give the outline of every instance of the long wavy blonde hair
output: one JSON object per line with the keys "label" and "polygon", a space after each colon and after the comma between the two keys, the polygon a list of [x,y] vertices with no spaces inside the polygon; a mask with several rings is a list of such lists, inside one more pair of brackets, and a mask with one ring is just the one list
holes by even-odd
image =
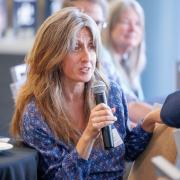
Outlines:
{"label": "long wavy blonde hair", "polygon": [[75,8],[64,8],[47,19],[41,26],[38,31],[36,35],[35,40],[33,47],[31,51],[26,58],[27,67],[28,71],[27,75],[27,79],[24,85],[21,89],[17,97],[16,104],[16,108],[13,116],[11,130],[13,135],[17,137],[21,135],[21,125],[24,108],[28,104],[31,99],[35,99],[35,102],[39,110],[43,116],[46,122],[54,134],[56,136],[62,139],[67,142],[76,143],[79,138],[80,134],[76,129],[68,118],[67,113],[64,107],[64,98],[61,79],[61,68],[64,57],[72,50],[74,42],[75,42],[77,33],[84,27],[87,27],[90,31],[92,35],[94,44],[96,48],[97,59],[96,64],[94,75],[90,81],[85,84],[84,95],[85,101],[85,105],[84,112],[87,120],[90,113],[90,107],[91,103],[93,103],[91,91],[92,82],[96,79],[103,80],[99,72],[99,64],[101,45],[100,34],[96,25],[94,21],[88,16],[81,12]]}

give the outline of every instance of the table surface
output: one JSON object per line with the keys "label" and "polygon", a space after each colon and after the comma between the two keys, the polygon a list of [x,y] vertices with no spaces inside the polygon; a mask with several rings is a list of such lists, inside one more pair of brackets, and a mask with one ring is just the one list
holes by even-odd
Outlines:
{"label": "table surface", "polygon": [[3,180],[36,180],[37,178],[37,173],[38,159],[38,155],[37,151],[22,144],[15,144],[13,148],[12,149],[0,152],[0,179]]}

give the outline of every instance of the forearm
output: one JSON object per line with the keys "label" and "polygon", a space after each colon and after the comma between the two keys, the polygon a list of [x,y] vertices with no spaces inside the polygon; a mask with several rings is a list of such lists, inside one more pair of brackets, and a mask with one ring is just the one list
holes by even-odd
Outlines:
{"label": "forearm", "polygon": [[136,127],[131,130],[126,136],[124,141],[126,148],[125,159],[129,161],[132,161],[136,159],[139,154],[143,151],[149,142],[152,135],[153,134],[146,131],[141,127],[140,122]]}
{"label": "forearm", "polygon": [[88,124],[82,135],[79,140],[76,146],[76,149],[79,154],[80,157],[86,160],[88,160],[89,157],[93,146],[95,141],[98,137],[100,135],[101,129],[105,127],[106,126],[113,124],[117,119],[113,114],[115,112],[115,108],[111,108],[105,104],[101,103],[94,107],[91,111]]}
{"label": "forearm", "polygon": [[148,104],[141,102],[130,102],[129,104],[128,102],[128,106],[129,116],[130,120],[135,123],[139,123],[137,122],[141,120],[152,110],[152,106]]}
{"label": "forearm", "polygon": [[156,109],[152,111],[145,116],[141,126],[142,126],[142,128],[146,131],[151,133],[151,131],[152,133],[155,127],[156,123],[162,123],[160,116],[160,110],[161,109],[157,108]]}
{"label": "forearm", "polygon": [[80,157],[86,160],[88,160],[89,157],[93,146],[94,145],[95,139],[90,138],[87,134],[86,136],[86,133],[83,133],[83,134],[79,140],[76,146],[76,149]]}

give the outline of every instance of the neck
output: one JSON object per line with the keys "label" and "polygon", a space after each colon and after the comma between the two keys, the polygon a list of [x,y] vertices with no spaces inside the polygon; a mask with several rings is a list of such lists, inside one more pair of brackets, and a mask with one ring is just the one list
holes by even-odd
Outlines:
{"label": "neck", "polygon": [[127,56],[128,52],[129,54],[130,49],[124,46],[115,46],[114,44],[113,48],[115,53],[115,55],[120,62],[122,62],[120,61],[124,58],[123,57]]}
{"label": "neck", "polygon": [[63,90],[65,97],[66,100],[69,101],[77,101],[77,99],[81,100],[83,99],[84,91],[84,85],[86,84],[82,83],[78,82],[80,83],[75,82],[77,83],[69,83],[66,81],[64,81],[63,84]]}

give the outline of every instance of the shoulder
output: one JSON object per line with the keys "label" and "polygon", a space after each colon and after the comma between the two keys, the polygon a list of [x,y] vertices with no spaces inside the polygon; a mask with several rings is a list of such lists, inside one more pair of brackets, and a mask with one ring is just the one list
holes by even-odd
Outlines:
{"label": "shoulder", "polygon": [[24,111],[23,116],[27,116],[31,118],[36,117],[40,117],[41,115],[37,107],[37,105],[35,101],[36,100],[33,100],[29,101],[29,102],[25,107]]}
{"label": "shoulder", "polygon": [[126,102],[123,91],[120,85],[115,82],[111,81],[109,85],[108,98],[109,103],[111,104],[111,103],[115,104],[119,105],[117,104],[121,104],[123,103],[124,105],[125,100]]}
{"label": "shoulder", "polygon": [[25,107],[25,112],[32,112],[33,113],[37,111],[37,108],[35,100],[30,100]]}
{"label": "shoulder", "polygon": [[24,128],[29,127],[35,127],[44,128],[48,129],[48,127],[44,120],[43,116],[39,110],[35,101],[36,100],[31,100],[26,106],[24,110],[24,111],[22,119],[22,125]]}
{"label": "shoulder", "polygon": [[110,96],[111,95],[116,95],[117,94],[122,95],[123,92],[121,86],[120,85],[113,81],[112,80],[109,84],[109,92],[108,90]]}

